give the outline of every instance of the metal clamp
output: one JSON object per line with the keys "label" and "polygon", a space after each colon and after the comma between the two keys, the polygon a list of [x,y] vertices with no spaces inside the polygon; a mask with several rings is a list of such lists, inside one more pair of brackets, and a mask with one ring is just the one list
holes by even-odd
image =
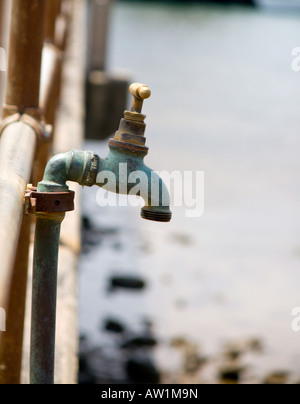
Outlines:
{"label": "metal clamp", "polygon": [[38,213],[60,213],[72,211],[74,210],[74,201],[75,193],[74,191],[62,192],[37,192],[37,188],[29,184],[25,192],[24,205],[24,214],[26,215]]}
{"label": "metal clamp", "polygon": [[51,138],[53,127],[42,120],[38,119],[35,115],[33,110],[26,110],[24,114],[16,113],[12,115],[9,115],[5,118],[4,118],[0,124],[0,136],[6,127],[17,122],[22,122],[31,127],[35,132],[37,136],[39,144],[41,143],[48,142]]}

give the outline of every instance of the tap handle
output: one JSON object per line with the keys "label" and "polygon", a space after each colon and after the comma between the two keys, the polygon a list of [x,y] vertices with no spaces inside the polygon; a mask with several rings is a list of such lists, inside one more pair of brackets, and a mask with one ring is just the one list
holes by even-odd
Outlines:
{"label": "tap handle", "polygon": [[130,86],[129,90],[132,96],[133,96],[133,100],[131,108],[131,111],[134,112],[140,113],[142,112],[143,102],[144,100],[149,98],[151,95],[151,90],[146,85],[138,83],[135,83]]}

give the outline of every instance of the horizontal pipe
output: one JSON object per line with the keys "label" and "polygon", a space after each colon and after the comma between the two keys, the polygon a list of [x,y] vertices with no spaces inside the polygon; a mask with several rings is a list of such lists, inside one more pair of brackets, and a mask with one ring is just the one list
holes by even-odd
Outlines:
{"label": "horizontal pipe", "polygon": [[6,127],[1,135],[0,144],[0,244],[0,255],[1,259],[0,268],[0,307],[6,308],[8,300],[15,257],[23,215],[23,202],[25,189],[30,179],[37,141],[37,137],[35,131],[29,126],[22,122],[17,122]]}

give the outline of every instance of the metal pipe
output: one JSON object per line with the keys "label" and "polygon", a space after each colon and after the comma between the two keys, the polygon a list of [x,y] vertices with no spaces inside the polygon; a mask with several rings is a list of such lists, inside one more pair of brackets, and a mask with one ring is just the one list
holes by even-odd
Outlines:
{"label": "metal pipe", "polygon": [[53,45],[46,43],[43,48],[42,57],[41,79],[40,86],[40,98],[39,105],[43,113],[44,114],[49,104],[53,90],[58,79],[58,75],[60,68],[62,57],[61,52]]}
{"label": "metal pipe", "polygon": [[[22,122],[17,122],[10,125],[5,128],[0,139],[0,244],[1,267],[0,276],[0,307],[7,308],[11,285],[12,273],[15,260],[15,254],[18,242],[23,215],[23,206],[24,192],[30,179],[32,168],[37,142],[37,136],[35,131],[28,125]],[[0,373],[2,372],[1,361],[0,357]]]}
{"label": "metal pipe", "polygon": [[32,316],[30,364],[30,384],[54,384],[55,335],[56,325],[56,305],[57,283],[57,273],[60,227],[65,215],[64,213],[46,214],[38,213],[36,223],[33,271],[32,308]]}
{"label": "metal pipe", "polygon": [[8,15],[9,17],[10,0],[1,0],[0,5],[0,46],[3,47],[7,43],[8,35],[8,31],[7,29],[9,20]]}
{"label": "metal pipe", "polygon": [[72,181],[84,186],[91,186],[96,184],[96,178],[98,170],[98,159],[100,158],[92,153],[93,152],[72,150],[66,153],[60,153],[53,157],[48,163],[45,170],[43,181],[38,184],[38,192],[66,192],[70,190],[67,184],[68,181]]}
{"label": "metal pipe", "polygon": [[107,45],[109,23],[111,10],[114,2],[114,0],[104,0],[100,1],[96,0],[89,0],[89,28],[88,61],[87,65],[88,71],[99,70],[105,70],[106,65]]}
{"label": "metal pipe", "polygon": [[[30,384],[54,384],[55,339],[56,309],[57,271],[60,230],[61,223],[64,218],[64,213],[37,213],[35,237],[33,271],[32,300],[31,336],[30,359]],[[92,167],[93,155],[89,152],[72,152],[61,154],[56,156],[49,162],[42,182],[38,184],[37,192],[60,192],[69,191],[65,181],[70,180],[85,185],[89,184],[91,172],[96,172]]]}
{"label": "metal pipe", "polygon": [[40,75],[41,69],[41,57],[44,38],[44,26],[45,18],[46,0],[13,0],[12,7],[12,14],[10,34],[10,50],[7,77],[6,103],[8,108],[13,106],[17,108],[21,114],[28,108],[38,108],[39,104]]}
{"label": "metal pipe", "polygon": [[74,9],[74,4],[73,0],[63,0],[61,6],[61,12],[57,17],[56,21],[55,34],[54,42],[57,47],[61,50],[64,51],[66,47],[68,34],[73,11]]}
{"label": "metal pipe", "polygon": [[36,160],[35,169],[34,183],[41,181],[43,174],[51,149],[55,132],[55,121],[57,106],[59,101],[60,95],[63,55],[66,45],[68,28],[70,21],[69,8],[69,1],[55,0],[47,0],[45,35],[46,41],[43,49],[42,58],[41,80],[40,93],[40,108],[45,119],[53,127],[52,136],[47,143],[42,144],[39,149]]}
{"label": "metal pipe", "polygon": [[45,40],[49,41],[52,43],[54,43],[56,24],[56,20],[61,10],[61,6],[62,0],[47,0],[46,10],[46,14],[45,35]]}
{"label": "metal pipe", "polygon": [[[60,78],[62,65],[62,53],[57,47],[50,43],[45,43],[42,54],[41,80],[40,85],[40,99],[39,104],[42,115],[48,123],[54,127],[55,123],[55,116],[58,100],[58,87],[60,82]],[[36,158],[33,182],[34,184],[42,180],[43,175],[48,158],[51,151],[53,136],[53,130],[52,135],[48,142],[42,143],[39,147]]]}

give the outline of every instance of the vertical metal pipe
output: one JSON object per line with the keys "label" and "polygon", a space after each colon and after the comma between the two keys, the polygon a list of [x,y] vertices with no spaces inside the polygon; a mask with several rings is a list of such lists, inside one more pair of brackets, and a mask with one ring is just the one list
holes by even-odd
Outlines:
{"label": "vertical metal pipe", "polygon": [[10,12],[11,0],[1,0],[0,5],[0,46],[6,49],[7,48],[8,40],[8,32],[10,17]]}
{"label": "vertical metal pipe", "polygon": [[[57,82],[59,81],[59,75],[61,70],[62,54],[55,46],[47,42],[44,46],[42,56],[41,82],[40,91],[40,107],[44,115],[46,114],[50,104],[52,100],[51,98],[54,93],[56,93]],[[53,124],[52,120],[47,119],[46,115],[46,119],[49,124]]]}
{"label": "vertical metal pipe", "polygon": [[13,0],[12,7],[12,13],[10,33],[10,51],[7,76],[6,102],[7,106],[16,106],[19,112],[23,113],[26,108],[38,108],[39,104],[39,96],[42,48],[44,39],[44,26],[45,18],[46,0]]}
{"label": "vertical metal pipe", "polygon": [[35,242],[33,270],[32,313],[31,334],[30,369],[30,384],[54,384],[55,335],[56,323],[57,272],[60,231],[61,223],[65,214],[37,214],[35,238]]}
{"label": "vertical metal pipe", "polygon": [[57,17],[60,13],[62,0],[47,0],[46,10],[46,14],[47,18],[46,17],[45,32],[45,40],[49,41],[52,43],[54,43],[55,34],[56,22]]}
{"label": "vertical metal pipe", "polygon": [[108,31],[110,15],[111,9],[113,4],[113,0],[89,0],[89,27],[88,62],[87,66],[89,71],[96,70],[105,70],[106,64],[107,43],[108,37]]}
{"label": "vertical metal pipe", "polygon": [[7,23],[9,0],[1,0],[0,5],[0,46],[2,46],[3,47],[6,42],[7,34]]}
{"label": "vertical metal pipe", "polygon": [[36,160],[36,168],[35,172],[34,183],[41,181],[44,171],[51,149],[55,133],[55,123],[56,113],[61,91],[62,68],[64,52],[66,47],[68,30],[71,18],[73,2],[69,0],[47,0],[45,35],[47,42],[44,47],[43,51],[42,74],[40,97],[40,107],[44,117],[48,123],[52,125],[53,129],[51,141],[44,144],[39,148],[38,154]]}
{"label": "vertical metal pipe", "polygon": [[46,9],[45,37],[46,42],[43,51],[40,98],[40,107],[44,117],[48,123],[52,125],[53,129],[51,140],[40,147],[36,158],[34,184],[42,180],[43,173],[50,153],[53,141],[55,129],[55,122],[56,112],[60,94],[63,55],[64,47],[66,41],[67,27],[69,20],[63,12],[65,1],[61,0],[47,0]]}

